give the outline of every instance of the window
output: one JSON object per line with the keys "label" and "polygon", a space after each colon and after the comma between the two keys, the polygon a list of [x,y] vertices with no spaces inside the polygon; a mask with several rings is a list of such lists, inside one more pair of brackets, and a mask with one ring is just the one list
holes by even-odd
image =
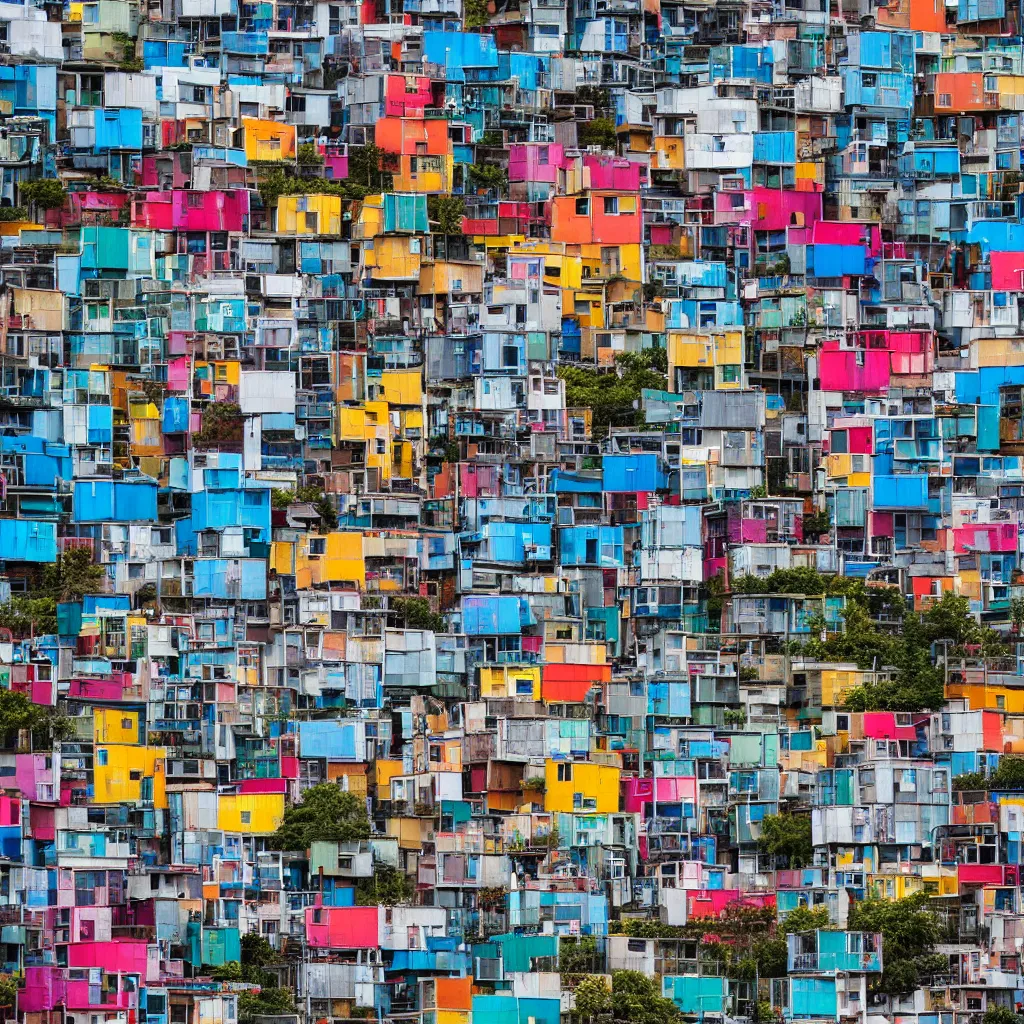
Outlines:
{"label": "window", "polygon": [[572,763],[559,763],[557,767],[557,780],[561,782],[570,782],[573,780]]}
{"label": "window", "polygon": [[603,198],[604,210],[605,215],[618,215],[619,211],[619,197],[615,196],[606,196]]}
{"label": "window", "polygon": [[240,811],[240,820],[241,824],[246,825],[251,824],[251,811]]}
{"label": "window", "polygon": [[577,198],[575,206],[575,211],[577,216],[589,216],[590,210],[590,202],[589,198]]}

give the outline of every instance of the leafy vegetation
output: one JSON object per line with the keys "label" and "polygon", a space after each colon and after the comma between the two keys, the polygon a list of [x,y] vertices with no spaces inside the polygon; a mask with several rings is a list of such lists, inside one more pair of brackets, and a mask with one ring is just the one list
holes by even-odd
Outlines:
{"label": "leafy vegetation", "polygon": [[1008,755],[1001,757],[996,769],[988,776],[975,772],[959,775],[952,781],[955,790],[1024,790],[1024,757]]}
{"label": "leafy vegetation", "polygon": [[84,547],[73,547],[60,552],[55,562],[46,565],[43,572],[42,591],[49,597],[62,602],[80,601],[86,594],[93,594],[102,589],[105,572],[103,566],[94,563],[91,549]]}
{"label": "leafy vegetation", "polygon": [[580,147],[597,146],[604,150],[616,151],[617,147],[617,138],[615,128],[615,123],[611,118],[601,117],[595,117],[592,121],[577,123],[577,140]]}
{"label": "leafy vegetation", "polygon": [[572,1015],[574,1020],[585,1021],[600,1017],[610,1017],[614,1021],[627,1021],[633,1024],[672,1024],[682,1020],[682,1015],[673,1002],[661,995],[658,982],[637,971],[614,971],[610,989],[604,976],[590,975],[582,979],[575,989],[575,1007]]}
{"label": "leafy vegetation", "polygon": [[641,392],[645,389],[665,390],[666,386],[667,358],[665,350],[653,347],[640,353],[627,353],[617,357],[615,367],[605,370],[577,365],[563,365],[558,367],[558,376],[566,382],[566,405],[572,408],[588,408],[592,410],[592,427],[595,438],[600,437],[611,426],[643,425],[644,419],[640,406]]}
{"label": "leafy vegetation", "polygon": [[34,596],[13,595],[10,601],[0,606],[0,628],[9,629],[16,638],[57,633],[57,603],[79,601],[86,595],[102,591],[105,572],[103,567],[93,563],[90,548],[68,548],[59,554],[56,561],[44,567],[40,586],[33,591]]}
{"label": "leafy vegetation", "polygon": [[782,924],[783,931],[787,934],[816,930],[827,930],[830,926],[829,912],[827,907],[821,906],[811,908],[804,906],[799,906],[788,912]]}
{"label": "leafy vegetation", "polygon": [[240,408],[236,403],[224,402],[208,402],[202,409],[201,429],[193,435],[193,445],[200,448],[239,447],[243,442],[243,419]]}
{"label": "leafy vegetation", "polygon": [[928,908],[928,895],[919,893],[900,900],[868,899],[852,905],[848,917],[848,928],[852,930],[881,933],[883,938],[882,960],[883,972],[874,982],[875,991],[888,996],[901,996],[914,992],[929,976],[948,968],[948,957],[932,953],[939,936],[937,920]]}
{"label": "leafy vegetation", "polygon": [[350,146],[347,151],[348,163],[348,180],[354,184],[363,185],[377,192],[384,192],[393,190],[393,175],[390,169],[397,165],[397,155],[384,150],[372,143],[362,146]]}
{"label": "leafy vegetation", "polygon": [[501,192],[507,187],[507,172],[502,168],[492,164],[479,165],[475,164],[469,167],[468,174],[471,186],[477,189],[483,189]]}
{"label": "leafy vegetation", "polygon": [[121,32],[112,32],[112,39],[113,43],[120,48],[120,55],[117,59],[119,71],[138,72],[145,68],[144,60],[136,55],[136,39],[127,33]]}
{"label": "leafy vegetation", "polygon": [[19,182],[18,187],[19,200],[23,203],[29,203],[42,210],[49,210],[62,208],[67,198],[67,193],[61,182],[54,178],[46,178]]}
{"label": "leafy vegetation", "polygon": [[250,1024],[256,1016],[290,1014],[296,1011],[293,994],[290,989],[278,987],[264,988],[258,993],[250,991],[239,993],[238,1004],[238,1024]]}
{"label": "leafy vegetation", "polygon": [[16,979],[9,975],[4,974],[0,976],[0,1007],[14,1007],[16,1002],[18,987]]}
{"label": "leafy vegetation", "polygon": [[429,195],[428,200],[428,215],[431,225],[437,225],[436,232],[443,235],[461,235],[463,230],[462,224],[465,213],[465,202],[462,196],[451,196]]}
{"label": "leafy vegetation", "polygon": [[392,599],[390,607],[399,616],[401,628],[431,631],[435,633],[443,633],[447,629],[444,617],[433,612],[427,599],[419,597],[399,597]]}
{"label": "leafy vegetation", "polygon": [[268,839],[269,849],[306,851],[313,841],[345,842],[369,838],[370,826],[365,804],[354,795],[342,790],[335,783],[322,783],[307,790],[300,804],[286,809],[283,823]]}
{"label": "leafy vegetation", "polygon": [[8,629],[16,639],[35,635],[45,635],[57,633],[56,601],[51,598],[27,598],[20,596],[13,596],[9,602],[0,606],[0,628]]}
{"label": "leafy vegetation", "polygon": [[50,746],[53,742],[69,738],[75,731],[74,722],[62,712],[33,703],[22,693],[0,688],[0,742],[5,750],[16,748],[20,733],[25,732],[31,735],[34,748],[44,748]]}
{"label": "leafy vegetation", "polygon": [[759,849],[775,858],[777,863],[783,860],[788,868],[800,868],[808,866],[813,861],[812,829],[810,816],[805,815],[789,814],[767,815],[761,822],[761,831],[758,841]]}
{"label": "leafy vegetation", "polygon": [[287,509],[290,505],[296,502],[305,502],[313,505],[321,520],[322,527],[329,531],[337,528],[338,522],[337,510],[324,490],[316,484],[301,485],[294,490],[276,488],[272,490],[271,499],[272,507],[279,510]]}
{"label": "leafy vegetation", "polygon": [[[940,707],[944,700],[943,670],[934,664],[933,648],[944,643],[952,657],[972,646],[985,656],[1002,656],[1007,650],[997,632],[980,626],[970,613],[967,599],[948,593],[922,614],[907,611],[902,597],[896,588],[867,588],[862,580],[820,574],[811,568],[777,570],[765,579],[742,575],[731,583],[732,593],[778,593],[842,595],[847,598],[843,630],[820,636],[826,629],[826,620],[819,618],[810,623],[810,638],[796,649],[806,657],[821,661],[852,662],[865,669],[894,668],[894,678],[856,687],[846,698],[846,708],[855,711],[887,710],[912,712]],[[883,613],[897,622],[896,629],[882,628],[872,618]]]}
{"label": "leafy vegetation", "polygon": [[598,951],[596,938],[589,936],[584,936],[574,940],[563,938],[559,941],[558,972],[565,974],[590,974],[599,973],[603,968],[603,957]]}
{"label": "leafy vegetation", "polygon": [[464,8],[464,26],[467,31],[479,29],[487,25],[490,19],[488,8],[488,0],[466,0]]}
{"label": "leafy vegetation", "polygon": [[1004,1006],[990,1006],[981,1018],[981,1024],[1024,1024],[1024,1015],[1015,1012],[1009,1008]]}
{"label": "leafy vegetation", "polygon": [[[263,204],[267,207],[274,206],[282,195],[336,195],[349,200],[361,200],[370,195],[393,190],[393,174],[389,168],[394,167],[396,156],[372,145],[350,147],[348,151],[348,177],[340,180],[296,175],[290,167],[273,166],[259,179],[258,188]],[[310,158],[311,154],[305,147],[312,144],[303,144],[297,154],[299,166],[308,167],[317,165]]]}
{"label": "leafy vegetation", "polygon": [[415,893],[415,889],[410,879],[404,873],[393,867],[381,864],[376,866],[373,877],[369,879],[362,879],[357,882],[355,894],[355,904],[362,906],[392,906],[411,901]]}
{"label": "leafy vegetation", "polygon": [[790,912],[780,926],[773,909],[732,904],[715,923],[713,935],[709,935],[706,921],[696,920],[686,925],[671,926],[656,920],[626,919],[610,923],[608,932],[638,938],[668,938],[689,939],[698,943],[700,959],[712,969],[734,979],[782,977],[787,973],[787,944],[785,936],[789,933],[830,927],[827,907],[798,908]]}
{"label": "leafy vegetation", "polygon": [[817,538],[831,530],[831,517],[827,509],[805,514],[802,518],[803,538],[808,539],[812,537]]}
{"label": "leafy vegetation", "polygon": [[315,142],[307,142],[299,145],[297,149],[297,163],[301,166],[318,166],[322,165],[324,161]]}

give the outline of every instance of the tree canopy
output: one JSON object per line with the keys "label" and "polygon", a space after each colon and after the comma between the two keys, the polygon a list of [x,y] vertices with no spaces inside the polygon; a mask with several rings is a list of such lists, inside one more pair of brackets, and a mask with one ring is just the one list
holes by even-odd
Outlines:
{"label": "tree canopy", "polygon": [[375,868],[373,876],[368,879],[361,879],[356,883],[355,904],[361,906],[392,906],[411,901],[415,893],[415,888],[408,876],[396,868],[380,863]]}
{"label": "tree canopy", "polygon": [[813,858],[811,820],[808,815],[780,814],[767,816],[762,820],[758,846],[761,851],[775,857],[777,861],[785,861],[789,868],[801,868],[809,865]]}
{"label": "tree canopy", "polygon": [[632,1024],[673,1024],[682,1020],[682,1015],[673,1002],[661,995],[657,981],[637,971],[614,971],[612,975],[612,984],[610,990],[604,976],[592,975],[583,978],[575,990],[575,1008],[572,1016],[577,1020],[586,1021],[603,1017]]}
{"label": "tree canopy", "polygon": [[[900,591],[893,588],[868,588],[862,580],[823,574],[809,568],[777,570],[766,578],[743,575],[730,582],[731,593],[784,593],[846,597],[842,630],[826,632],[826,621],[819,616],[810,622],[810,639],[793,645],[802,656],[821,661],[852,662],[864,669],[894,669],[893,677],[859,686],[848,694],[844,705],[851,711],[919,711],[941,707],[945,699],[943,669],[935,663],[935,652],[941,644],[952,657],[973,645],[986,656],[1000,656],[1007,650],[996,631],[982,627],[971,614],[968,600],[948,592],[922,614],[906,610]],[[884,628],[876,619],[884,611],[890,621]]]}
{"label": "tree canopy", "polygon": [[901,900],[869,899],[853,904],[848,915],[848,928],[852,930],[881,933],[883,940],[882,960],[884,972],[874,985],[877,992],[890,996],[900,996],[908,994],[918,988],[928,976],[948,967],[948,958],[933,953],[933,948],[939,937],[937,919],[928,908],[928,896],[919,893]]}
{"label": "tree canopy", "polygon": [[656,348],[637,353],[627,353],[617,357],[615,368],[603,369],[579,365],[560,365],[557,370],[558,376],[566,382],[566,405],[570,408],[588,408],[592,410],[592,428],[596,438],[606,432],[609,426],[626,426],[643,424],[644,418],[640,405],[641,392],[646,389],[666,390],[667,355],[664,349]]}
{"label": "tree canopy", "polygon": [[306,791],[300,804],[286,809],[282,825],[268,839],[269,848],[280,850],[307,850],[313,841],[345,842],[369,838],[370,826],[365,804],[354,795],[344,791],[334,783],[321,783]]}

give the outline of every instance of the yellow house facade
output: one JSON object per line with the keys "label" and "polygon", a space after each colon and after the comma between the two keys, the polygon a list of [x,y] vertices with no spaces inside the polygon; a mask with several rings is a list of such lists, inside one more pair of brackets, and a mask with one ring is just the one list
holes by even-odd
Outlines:
{"label": "yellow house facade", "polygon": [[559,761],[548,759],[545,763],[545,789],[544,810],[550,812],[569,813],[590,811],[600,813],[613,813],[619,810],[620,769],[614,766],[585,762]]}

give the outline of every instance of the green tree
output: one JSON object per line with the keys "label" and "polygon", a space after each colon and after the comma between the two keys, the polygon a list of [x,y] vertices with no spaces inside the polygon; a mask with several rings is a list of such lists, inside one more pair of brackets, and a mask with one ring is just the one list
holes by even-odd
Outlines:
{"label": "green tree", "polygon": [[297,151],[297,163],[301,166],[319,166],[323,164],[324,160],[318,150],[316,143],[312,142],[307,142],[299,145]]}
{"label": "green tree", "polygon": [[67,738],[74,729],[73,721],[60,711],[35,704],[20,692],[0,688],[0,742],[5,750],[15,747],[21,733],[26,732],[30,734],[35,747],[49,746],[55,740]]}
{"label": "green tree", "polygon": [[596,116],[593,120],[577,124],[577,140],[580,147],[597,146],[604,150],[617,151],[617,138],[614,121],[610,118]]}
{"label": "green tree", "polygon": [[981,1024],[1024,1024],[1024,1017],[1005,1006],[998,1005],[989,1007],[981,1018]]}
{"label": "green tree", "polygon": [[881,933],[883,939],[882,960],[884,969],[881,976],[875,983],[875,990],[887,996],[902,996],[916,990],[929,975],[936,973],[948,965],[947,958],[935,955],[932,950],[939,936],[936,918],[928,908],[928,898],[923,892],[900,900],[866,899],[853,905],[848,915],[848,926],[850,930]]}
{"label": "green tree", "polygon": [[268,839],[268,847],[278,850],[307,850],[314,840],[344,842],[369,838],[370,828],[365,803],[333,783],[322,783],[307,790],[300,804],[286,809],[282,825]]}
{"label": "green tree", "polygon": [[507,174],[504,169],[492,164],[479,165],[475,164],[469,167],[468,171],[469,181],[474,188],[492,190],[500,193],[507,187]]}
{"label": "green tree", "polygon": [[243,440],[243,418],[240,408],[236,403],[211,401],[202,406],[200,430],[192,435],[193,446],[200,448],[240,447]]}
{"label": "green tree", "polygon": [[444,616],[432,613],[428,599],[420,597],[396,597],[391,600],[391,608],[397,615],[403,628],[410,629],[431,631],[435,633],[441,633],[445,631],[446,627]]}
{"label": "green tree", "polygon": [[61,602],[73,602],[80,601],[88,594],[94,594],[101,590],[106,573],[103,567],[94,563],[91,549],[84,547],[71,547],[59,553],[55,562],[44,566],[42,588],[48,597]]}
{"label": "green tree", "polygon": [[355,895],[355,904],[362,906],[391,906],[411,902],[415,894],[415,887],[406,874],[389,865],[377,865],[371,878],[357,880]]}
{"label": "green tree", "polygon": [[4,974],[0,974],[0,1007],[9,1008],[15,1008],[18,990],[17,980],[10,975]]}
{"label": "green tree", "polygon": [[299,486],[296,490],[273,488],[271,497],[272,507],[279,510],[286,509],[294,502],[306,502],[313,505],[321,520],[322,527],[328,531],[336,529],[338,525],[337,510],[325,491],[316,484]]}
{"label": "green tree", "polygon": [[813,859],[812,831],[810,816],[785,813],[776,815],[768,815],[762,820],[758,846],[761,851],[774,857],[778,861],[785,861],[789,868],[801,868],[810,864]]}
{"label": "green tree", "polygon": [[[241,961],[243,968],[250,970],[262,970],[269,965],[280,961],[280,957],[267,938],[256,932],[249,932],[242,936],[240,944]],[[265,984],[265,981],[256,981],[255,983]]]}
{"label": "green tree", "polygon": [[576,88],[574,99],[576,105],[593,105],[595,116],[604,116],[611,111],[611,100],[609,90],[603,87],[591,85],[582,85]]}
{"label": "green tree", "polygon": [[638,353],[628,353],[618,357],[614,368],[600,370],[578,365],[562,365],[557,368],[558,376],[566,382],[566,405],[572,408],[588,408],[592,410],[592,430],[595,437],[604,436],[610,426],[625,426],[641,424],[645,421],[640,406],[641,392],[646,389],[666,390],[667,355],[664,349],[654,348]]}
{"label": "green tree", "polygon": [[213,980],[223,982],[241,982],[243,978],[242,965],[237,961],[230,961],[219,965],[211,965],[203,964],[199,973],[209,975]]}
{"label": "green tree", "polygon": [[766,978],[785,977],[788,971],[788,945],[786,939],[781,937],[760,939],[755,943],[753,951],[753,959],[757,967],[757,977]]}
{"label": "green tree", "polygon": [[817,510],[802,517],[802,529],[804,538],[817,537],[830,532],[831,527],[831,518],[828,510]]}
{"label": "green tree", "polygon": [[257,189],[264,206],[269,208],[275,205],[281,195],[290,194],[290,190],[295,179],[291,176],[287,175],[283,169],[275,166],[259,177]]}
{"label": "green tree", "polygon": [[827,907],[822,906],[811,908],[800,906],[788,912],[782,922],[782,929],[787,934],[805,931],[828,929],[830,925],[829,913]]}
{"label": "green tree", "polygon": [[57,633],[56,601],[51,597],[28,598],[20,596],[13,596],[10,601],[0,606],[0,628],[9,629],[15,638],[24,638],[33,635],[48,635]]}
{"label": "green tree", "polygon": [[611,1009],[613,1020],[627,1022],[631,1024],[675,1024],[682,1020],[682,1015],[672,1000],[663,997],[660,992],[659,982],[637,971],[615,971],[612,975]]}
{"label": "green tree", "polygon": [[67,193],[60,180],[53,178],[45,178],[19,182],[18,187],[19,199],[21,203],[28,203],[42,210],[62,209],[67,198]]}
{"label": "green tree", "polygon": [[238,1019],[241,1024],[250,1024],[256,1016],[290,1014],[296,1012],[293,993],[290,989],[275,987],[262,990],[258,993],[250,991],[240,993],[238,1000]]}
{"label": "green tree", "polygon": [[963,773],[955,777],[952,781],[954,791],[970,791],[987,790],[990,784],[988,777],[979,772]]}
{"label": "green tree", "polygon": [[487,0],[465,0],[464,13],[464,29],[470,31],[482,28],[488,24],[490,19]]}
{"label": "green tree", "polygon": [[590,975],[581,979],[574,991],[574,1008],[571,1016],[578,1021],[589,1021],[610,1014],[612,1006],[612,994],[604,977],[597,975]]}
{"label": "green tree", "polygon": [[349,146],[348,151],[348,179],[379,192],[386,192],[393,190],[393,176],[388,168],[394,165],[395,155],[388,152],[373,144],[369,144],[362,146]]}
{"label": "green tree", "polygon": [[719,573],[705,581],[701,587],[701,596],[704,602],[708,620],[708,628],[710,632],[720,633],[721,625],[721,614],[724,606],[725,584],[723,575]]}
{"label": "green tree", "polygon": [[211,968],[203,967],[203,972],[218,981],[237,982],[260,986],[261,991],[257,993],[251,991],[239,993],[239,1019],[249,1021],[256,1015],[287,1013],[294,1012],[294,998],[292,990],[278,987],[276,975],[265,968],[280,961],[280,956],[266,938],[258,933],[250,932],[241,937],[241,961],[233,961]]}
{"label": "green tree", "polygon": [[1003,755],[1000,759],[996,769],[991,775],[989,781],[989,788],[995,789],[1019,790],[1024,789],[1024,757]]}
{"label": "green tree", "polygon": [[952,641],[957,647],[980,642],[982,631],[978,623],[969,612],[969,599],[954,594],[952,591],[947,591],[923,614],[923,622],[927,635],[932,642],[943,639]]}
{"label": "green tree", "polygon": [[598,951],[596,938],[589,936],[584,936],[577,939],[560,938],[558,950],[558,971],[563,974],[592,974],[597,973],[603,968],[603,958]]}
{"label": "green tree", "polygon": [[461,195],[451,196],[429,195],[428,200],[428,215],[431,225],[436,225],[436,233],[444,235],[461,235],[463,231],[463,219],[465,215],[465,201]]}

